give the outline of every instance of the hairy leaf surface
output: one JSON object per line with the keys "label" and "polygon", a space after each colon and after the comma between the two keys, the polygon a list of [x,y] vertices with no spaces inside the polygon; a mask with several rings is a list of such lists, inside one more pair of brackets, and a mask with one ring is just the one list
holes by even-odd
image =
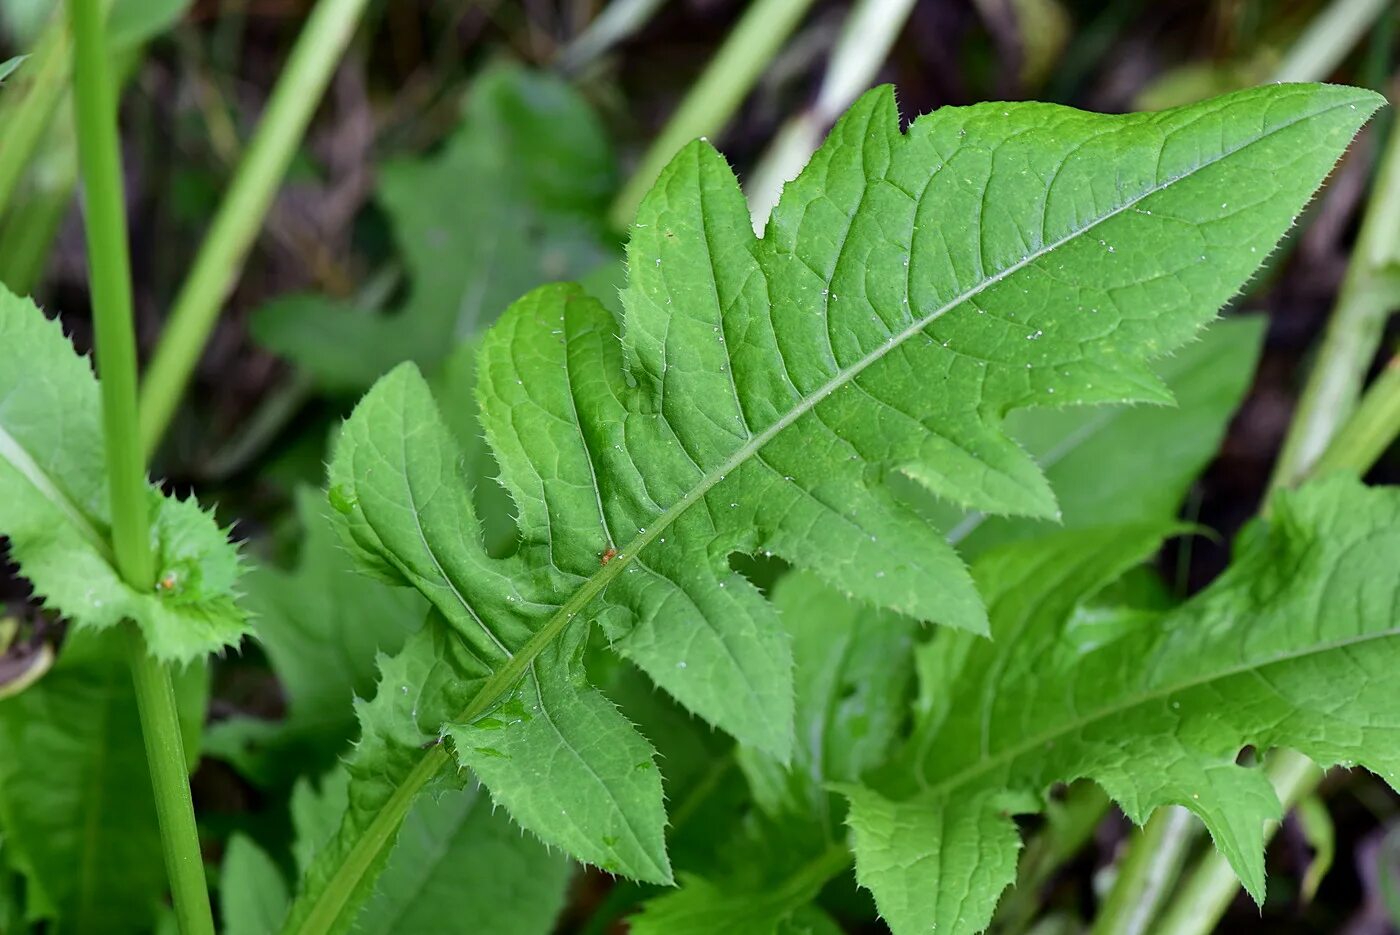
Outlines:
{"label": "hairy leaf surface", "polygon": [[381,169],[378,200],[389,218],[412,286],[403,306],[390,315],[376,315],[318,294],[282,297],[260,311],[252,323],[257,341],[297,362],[328,389],[360,392],[395,364],[409,359],[429,368],[462,340],[478,332],[525,291],[546,281],[583,277],[615,256],[601,220],[614,184],[613,158],[603,130],[585,102],[562,80],[516,67],[499,67],[482,74],[469,91],[464,118],[441,152],[423,159],[391,161]]}
{"label": "hairy leaf surface", "polygon": [[993,641],[945,640],[941,705],[931,707],[912,747],[909,772],[887,778],[881,789],[849,788],[858,874],[895,932],[975,932],[986,926],[1000,893],[1014,878],[1019,835],[1009,815],[1040,810],[1042,792],[1055,782],[1091,777],[1139,824],[1157,807],[1177,803],[1197,813],[1256,901],[1263,899],[1263,822],[1281,816],[1278,800],[1262,770],[1237,764],[1243,746],[1296,748],[1323,765],[1361,763],[1395,786],[1400,780],[1400,705],[1390,676],[1400,664],[1400,593],[1394,571],[1400,561],[1400,489],[1364,489],[1354,479],[1338,478],[1280,497],[1267,528],[1252,530],[1232,567],[1205,592],[1157,620],[1142,617],[1106,632],[1076,607],[1133,562],[1155,551],[1162,529],[1153,525],[1088,529],[1006,547],[989,554],[975,569],[991,608]]}
{"label": "hairy leaf surface", "polygon": [[130,618],[140,625],[152,653],[163,660],[187,662],[237,642],[244,631],[244,615],[234,602],[234,586],[241,569],[237,552],[211,517],[194,501],[164,496],[153,486],[150,491],[151,543],[159,575],[148,591],[133,590],[118,575],[109,541],[109,509],[98,384],[87,360],[75,353],[56,321],[49,320],[29,301],[0,288],[0,534],[10,538],[11,554],[46,605],[81,627],[103,629]]}
{"label": "hairy leaf surface", "polygon": [[[445,731],[458,755],[526,827],[583,860],[643,879],[667,880],[660,795],[648,744],[583,679],[577,656],[595,622],[618,650],[688,708],[745,743],[786,759],[793,744],[790,651],[773,607],[727,563],[732,552],[769,552],[816,574],[840,591],[912,617],[983,633],[987,618],[970,576],[941,535],[897,499],[885,480],[898,473],[937,495],[981,512],[1054,516],[1057,505],[1035,462],[1002,432],[1001,417],[1015,407],[1169,399],[1145,362],[1185,342],[1236,291],[1274,245],[1379,99],[1366,91],[1299,85],[1267,87],[1156,115],[1102,116],[1038,104],[943,108],[900,133],[892,94],[872,91],[843,118],[800,178],[788,185],[762,239],[754,239],[742,193],[724,160],[703,141],[681,151],[641,206],[628,248],[629,278],[621,321],[574,286],[543,287],[515,304],[483,340],[478,391],[481,422],[518,511],[519,550],[501,559],[486,554],[454,441],[417,370],[402,366],[378,382],[346,425],[331,468],[331,496],[365,568],[418,588],[440,612],[443,626],[406,649],[365,711],[346,826],[293,916],[355,901],[401,791],[441,756],[415,749]],[[398,689],[419,699],[407,710]]]}

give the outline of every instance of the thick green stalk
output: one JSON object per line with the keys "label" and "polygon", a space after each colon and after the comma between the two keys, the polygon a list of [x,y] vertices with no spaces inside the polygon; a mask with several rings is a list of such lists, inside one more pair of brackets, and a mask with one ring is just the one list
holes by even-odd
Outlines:
{"label": "thick green stalk", "polygon": [[1397,282],[1396,264],[1400,264],[1400,150],[1400,125],[1394,126],[1390,133],[1355,248],[1322,344],[1297,409],[1271,481],[1271,489],[1293,486],[1306,475],[1326,448],[1336,427],[1353,412],[1367,371],[1379,345],[1387,316],[1400,302],[1400,286]]}
{"label": "thick green stalk", "polygon": [[[143,591],[154,586],[155,571],[149,536],[148,491],[137,430],[135,346],[130,273],[115,96],[104,33],[102,0],[71,0],[71,19],[75,50],[74,97],[80,163],[84,185],[85,220],[97,358],[101,381],[104,438],[112,519],[112,543],[118,570],[129,586]],[[128,623],[131,666],[176,915],[183,933],[214,933],[173,690],[168,672],[148,654],[140,631]]]}
{"label": "thick green stalk", "polygon": [[149,541],[147,489],[142,454],[133,429],[137,423],[136,396],[136,362],[130,272],[115,96],[109,77],[102,13],[99,0],[72,0],[71,15],[76,51],[74,96],[80,168],[84,184],[85,223],[97,361],[101,379],[104,436],[111,502],[113,547],[119,572],[131,586],[144,589],[153,585],[155,571]]}
{"label": "thick green stalk", "polygon": [[[1195,818],[1180,805],[1157,810],[1139,835],[1132,840],[1126,858],[1120,862],[1117,877],[1095,921],[1091,935],[1141,935],[1146,932],[1161,904],[1177,878],[1185,851],[1184,843],[1190,841],[1195,829]],[[1170,859],[1160,859],[1165,853]]]}
{"label": "thick green stalk", "polygon": [[284,175],[335,68],[352,36],[367,0],[319,0],[307,20],[269,100],[268,105],[173,306],[160,343],[148,369],[141,393],[140,442],[148,455],[154,451],[175,410],[224,301],[233,286]]}
{"label": "thick green stalk", "polygon": [[647,152],[612,206],[609,217],[616,227],[625,228],[630,224],[638,206],[670,159],[687,143],[696,138],[718,133],[726,124],[811,5],[812,0],[754,0]]}

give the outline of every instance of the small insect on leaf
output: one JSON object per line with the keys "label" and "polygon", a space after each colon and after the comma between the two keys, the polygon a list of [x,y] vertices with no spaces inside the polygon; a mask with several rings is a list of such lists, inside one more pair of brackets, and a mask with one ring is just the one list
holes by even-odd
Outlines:
{"label": "small insect on leaf", "polygon": [[600,555],[600,565],[605,566],[617,555],[617,549],[614,547],[610,547]]}

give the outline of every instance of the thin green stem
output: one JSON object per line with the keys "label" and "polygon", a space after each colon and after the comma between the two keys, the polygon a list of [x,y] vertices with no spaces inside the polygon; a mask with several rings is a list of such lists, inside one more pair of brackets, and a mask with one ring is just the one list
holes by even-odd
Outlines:
{"label": "thin green stem", "polygon": [[1312,473],[1320,475],[1339,470],[1365,470],[1379,458],[1400,433],[1400,355],[1395,355],[1388,363],[1378,378],[1366,392],[1356,410],[1337,433],[1332,442],[1316,463]]}
{"label": "thin green stem", "polygon": [[71,15],[76,51],[74,96],[80,166],[84,185],[85,222],[97,360],[101,381],[104,435],[112,514],[112,541],[117,568],[130,586],[144,590],[152,585],[155,573],[149,541],[147,489],[142,455],[136,436],[136,363],[130,271],[115,95],[110,76],[100,0],[72,0]]}
{"label": "thin green stem", "polygon": [[1310,22],[1307,28],[1293,45],[1274,73],[1273,80],[1283,82],[1314,81],[1326,78],[1340,63],[1393,0],[1334,0],[1327,8]]}
{"label": "thin green stem", "polygon": [[[1227,860],[1212,848],[1189,875],[1162,922],[1153,931],[1153,935],[1207,935],[1214,930],[1239,888],[1239,882]],[[1322,773],[1307,757],[1292,751],[1278,751],[1270,760],[1266,772],[1284,806],[1289,808],[1315,787]],[[1277,831],[1278,822],[1271,822],[1265,829],[1266,841]]]}
{"label": "thin green stem", "polygon": [[644,26],[664,4],[666,0],[612,0],[605,9],[575,38],[562,49],[555,61],[555,67],[566,74],[576,74],[592,64],[614,46]]}
{"label": "thin green stem", "polygon": [[1170,806],[1156,811],[1141,832],[1131,843],[1126,857],[1120,864],[1117,877],[1091,931],[1091,935],[1142,935],[1147,929],[1178,875],[1187,844],[1191,841],[1196,829],[1194,817],[1181,806]]}
{"label": "thin green stem", "polygon": [[1082,848],[1111,806],[1109,798],[1099,786],[1091,782],[1081,781],[1071,786],[1062,802],[1052,804],[1047,810],[1047,824],[1029,840],[1018,863],[1016,883],[998,906],[991,929],[997,932],[1022,932],[1029,928],[1040,906],[1041,889],[1058,868]]}
{"label": "thin green stem", "polygon": [[175,913],[182,935],[213,935],[214,928],[190,787],[187,760],[174,692],[169,672],[150,652],[139,628],[131,623],[126,623],[128,654],[135,689],[146,756],[149,768]]}
{"label": "thin green stem", "polygon": [[335,68],[352,36],[367,0],[319,0],[305,24],[271,96],[266,109],[173,306],[163,337],[151,362],[141,392],[140,441],[147,455],[153,452],[170,421],[224,301],[233,286],[284,175]]}
{"label": "thin green stem", "polygon": [[[104,31],[102,0],[72,0],[70,9],[74,46],[74,100],[80,165],[84,184],[85,220],[97,358],[101,381],[104,438],[112,520],[112,542],[117,568],[128,585],[140,591],[152,588],[155,574],[149,535],[148,491],[137,433],[136,361],[130,275],[115,93]],[[185,935],[213,935],[213,926],[188,781],[187,767],[169,672],[148,653],[142,633],[127,622],[129,656],[176,917]]]}
{"label": "thin green stem", "polygon": [[784,124],[758,163],[746,188],[755,228],[760,228],[766,221],[785,183],[798,175],[816,150],[824,133],[870,84],[911,12],[914,0],[859,0],[847,17],[832,53],[816,101]]}
{"label": "thin green stem", "polygon": [[642,159],[610,210],[610,219],[617,228],[626,228],[631,222],[639,205],[666,165],[685,144],[698,137],[717,134],[726,124],[811,5],[812,0],[754,0]]}
{"label": "thin green stem", "polygon": [[1395,268],[1400,261],[1400,174],[1400,124],[1391,130],[1350,263],[1320,349],[1301,398],[1271,481],[1271,490],[1295,485],[1307,474],[1328,445],[1335,430],[1355,409],[1365,375],[1379,345],[1386,318],[1400,301]]}

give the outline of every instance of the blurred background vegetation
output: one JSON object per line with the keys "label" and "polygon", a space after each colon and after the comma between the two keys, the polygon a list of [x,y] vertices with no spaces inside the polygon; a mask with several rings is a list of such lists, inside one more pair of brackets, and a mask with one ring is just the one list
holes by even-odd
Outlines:
{"label": "blurred background vegetation", "polygon": [[[372,690],[374,647],[389,648],[402,634],[316,628],[352,606],[360,619],[413,612],[343,578],[316,518],[328,437],[361,392],[394,362],[415,359],[443,386],[458,386],[471,363],[453,351],[533,284],[583,278],[605,297],[619,281],[624,222],[659,165],[689,136],[708,135],[728,157],[748,190],[756,222],[854,95],[878,82],[893,83],[906,120],[940,106],[1033,98],[1106,112],[1164,108],[1270,79],[1334,80],[1378,89],[1395,101],[1400,15],[1389,0],[690,0],[375,0],[366,7],[287,170],[246,257],[233,256],[216,324],[154,462],[171,489],[200,492],[261,562],[249,595],[259,614],[306,617],[305,629],[253,645],[214,666],[203,757],[193,787],[210,847],[237,831],[275,840],[287,806],[282,791],[312,764],[328,767],[355,727],[343,692]],[[113,0],[134,269],[141,351],[148,358],[313,7],[308,0]],[[1228,537],[1256,511],[1343,274],[1391,115],[1367,128],[1294,235],[1236,304],[1268,315],[1266,346],[1251,388],[1215,460],[1190,495],[1186,515],[1222,533],[1161,557],[1164,571],[1184,594],[1206,583],[1224,566]],[[25,54],[0,91],[0,281],[58,311],[82,351],[90,348],[83,236],[75,202],[76,147],[66,89],[45,90],[45,66],[59,54],[54,0],[0,0],[0,62]],[[1290,821],[1270,852],[1270,899],[1262,914],[1241,896],[1220,931],[1391,932],[1400,916],[1400,805],[1379,780],[1357,773],[1331,776],[1322,787],[1336,828],[1318,831],[1316,809]],[[55,634],[13,574],[0,576],[0,595],[25,624],[0,669],[27,667]],[[1052,899],[1083,900],[1126,829],[1111,821],[1054,882]],[[565,930],[606,931],[609,878],[589,873],[575,885]],[[296,670],[320,640],[356,639],[336,677]],[[1307,873],[1333,831],[1335,858],[1313,895]],[[1375,478],[1400,480],[1393,451]],[[30,151],[20,156],[19,131],[31,132]]]}

